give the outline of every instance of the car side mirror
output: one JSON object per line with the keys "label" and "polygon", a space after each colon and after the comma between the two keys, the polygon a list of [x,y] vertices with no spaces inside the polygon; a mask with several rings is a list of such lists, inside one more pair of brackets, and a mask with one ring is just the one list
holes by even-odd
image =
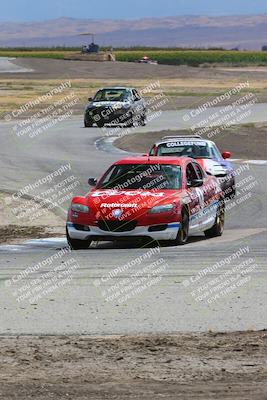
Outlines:
{"label": "car side mirror", "polygon": [[93,187],[95,187],[97,183],[97,179],[95,178],[89,178],[88,180],[88,184]]}
{"label": "car side mirror", "polygon": [[204,182],[203,179],[193,179],[190,184],[189,186],[192,187],[198,187],[202,186]]}
{"label": "car side mirror", "polygon": [[231,157],[231,153],[227,151],[224,151],[222,154],[223,159],[229,159]]}
{"label": "car side mirror", "polygon": [[88,99],[89,102],[93,101],[93,99],[94,98],[90,97]]}
{"label": "car side mirror", "polygon": [[143,157],[149,157],[149,153],[144,153],[146,154],[142,154]]}

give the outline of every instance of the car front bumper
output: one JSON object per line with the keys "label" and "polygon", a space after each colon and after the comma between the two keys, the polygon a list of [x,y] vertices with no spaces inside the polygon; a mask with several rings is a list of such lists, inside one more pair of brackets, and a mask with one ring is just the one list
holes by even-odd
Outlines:
{"label": "car front bumper", "polygon": [[[130,231],[122,232],[105,231],[96,226],[84,226],[85,230],[81,230],[76,228],[75,224],[68,222],[67,227],[68,234],[72,239],[85,240],[92,238],[95,240],[118,240],[121,238],[135,238],[146,237],[150,238],[154,240],[174,240],[178,233],[180,226],[179,222],[170,223],[166,224],[166,229],[162,230],[155,230],[163,225],[145,226],[138,226],[134,229]],[[151,232],[151,228],[153,229]]]}
{"label": "car front bumper", "polygon": [[126,122],[127,118],[129,115],[130,110],[124,109],[120,109],[116,110],[109,114],[105,113],[103,113],[103,109],[95,108],[97,109],[91,109],[86,111],[85,114],[85,120],[87,121],[91,121],[95,123],[102,122],[106,123],[119,122],[121,123]]}

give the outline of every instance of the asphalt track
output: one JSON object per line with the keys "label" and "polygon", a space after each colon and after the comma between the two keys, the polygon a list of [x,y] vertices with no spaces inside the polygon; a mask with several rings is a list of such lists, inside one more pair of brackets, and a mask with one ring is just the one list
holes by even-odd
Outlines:
{"label": "asphalt track", "polygon": [[[23,246],[0,246],[0,334],[103,334],[157,332],[264,329],[267,321],[266,303],[267,285],[266,271],[267,241],[267,203],[266,192],[267,170],[265,165],[251,164],[237,177],[239,182],[252,175],[250,182],[256,182],[252,190],[244,189],[241,196],[251,192],[251,196],[228,209],[226,228],[223,238],[207,240],[202,235],[191,238],[187,246],[179,247],[163,247],[151,257],[142,261],[142,269],[161,258],[165,268],[154,275],[160,278],[158,283],[122,303],[115,299],[106,302],[105,298],[115,284],[119,285],[123,278],[131,276],[141,265],[126,268],[123,274],[107,279],[114,269],[127,265],[149,251],[134,245],[103,243],[97,243],[88,251],[73,252],[64,256],[62,260],[74,258],[78,267],[69,283],[31,304],[27,301],[16,301],[18,287],[8,285],[12,277],[16,277],[28,267],[36,264],[52,256],[66,245],[65,239],[33,241]],[[79,179],[81,183],[76,193],[84,193],[88,190],[87,179],[91,176],[98,176],[114,160],[121,158],[121,153],[98,150],[95,144],[102,136],[101,129],[83,129],[82,118],[75,117],[57,124],[42,134],[32,138],[25,136],[17,137],[13,130],[14,122],[0,123],[0,151],[1,189],[16,191],[52,172],[67,162],[71,163],[72,171]],[[196,300],[196,294],[203,294],[203,285],[213,278],[221,278],[223,273],[245,261],[254,266],[249,274],[250,280],[213,302]],[[188,127],[183,120],[184,111],[164,113],[142,130],[147,131]],[[266,105],[255,105],[251,117],[247,122],[266,120]],[[29,274],[22,284],[29,284],[32,280],[51,269],[48,265],[34,274]],[[196,281],[197,274],[205,268],[214,266],[219,262],[224,263]],[[230,256],[234,257],[229,265],[224,261]],[[237,257],[232,256],[241,252],[246,248],[246,253]],[[236,168],[246,164],[236,164]]]}
{"label": "asphalt track", "polygon": [[14,58],[0,57],[0,73],[28,73],[34,71],[30,68],[25,67],[17,65],[12,61],[17,60]]}

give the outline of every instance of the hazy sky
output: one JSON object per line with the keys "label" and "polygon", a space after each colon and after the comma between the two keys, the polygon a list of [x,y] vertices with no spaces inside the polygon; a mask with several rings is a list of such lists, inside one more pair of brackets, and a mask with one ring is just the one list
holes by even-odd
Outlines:
{"label": "hazy sky", "polygon": [[0,0],[1,5],[0,20],[5,21],[19,20],[24,21],[31,21],[57,18],[63,16],[81,18],[98,18],[129,19],[145,17],[156,17],[176,15],[200,15],[211,15],[254,14],[267,12],[267,0],[160,0],[38,0]]}

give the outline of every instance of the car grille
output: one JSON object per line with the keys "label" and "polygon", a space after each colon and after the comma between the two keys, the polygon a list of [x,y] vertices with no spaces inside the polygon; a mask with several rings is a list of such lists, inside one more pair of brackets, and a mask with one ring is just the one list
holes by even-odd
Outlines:
{"label": "car grille", "polygon": [[90,230],[89,226],[77,224],[74,224],[74,228],[79,231],[90,231]]}
{"label": "car grille", "polygon": [[102,107],[97,107],[99,108],[91,108],[86,111],[87,115],[90,116],[101,115],[102,111],[106,109]]}
{"label": "car grille", "polygon": [[93,112],[94,115],[98,115],[96,114],[100,115],[103,112],[107,112],[107,110],[111,110],[109,111],[113,110],[109,107],[104,107],[104,106],[102,107],[98,107],[89,109],[88,112]]}
{"label": "car grille", "polygon": [[[112,111],[112,109],[109,107],[96,107],[98,108],[88,109],[87,111],[87,115],[89,116],[93,116],[97,115],[101,116],[106,115],[107,109],[113,112],[109,112],[107,118],[114,118],[114,116],[124,114],[128,112],[123,109],[118,109]],[[89,114],[92,113],[91,115]]]}
{"label": "car grille", "polygon": [[137,221],[134,220],[130,221],[106,221],[102,220],[104,221],[98,221],[98,227],[102,230],[108,232],[127,232],[131,231],[135,229],[137,225]]}
{"label": "car grille", "polygon": [[91,110],[93,113],[94,114],[100,114],[104,111],[108,109],[109,108],[103,107],[99,107],[95,108]]}

